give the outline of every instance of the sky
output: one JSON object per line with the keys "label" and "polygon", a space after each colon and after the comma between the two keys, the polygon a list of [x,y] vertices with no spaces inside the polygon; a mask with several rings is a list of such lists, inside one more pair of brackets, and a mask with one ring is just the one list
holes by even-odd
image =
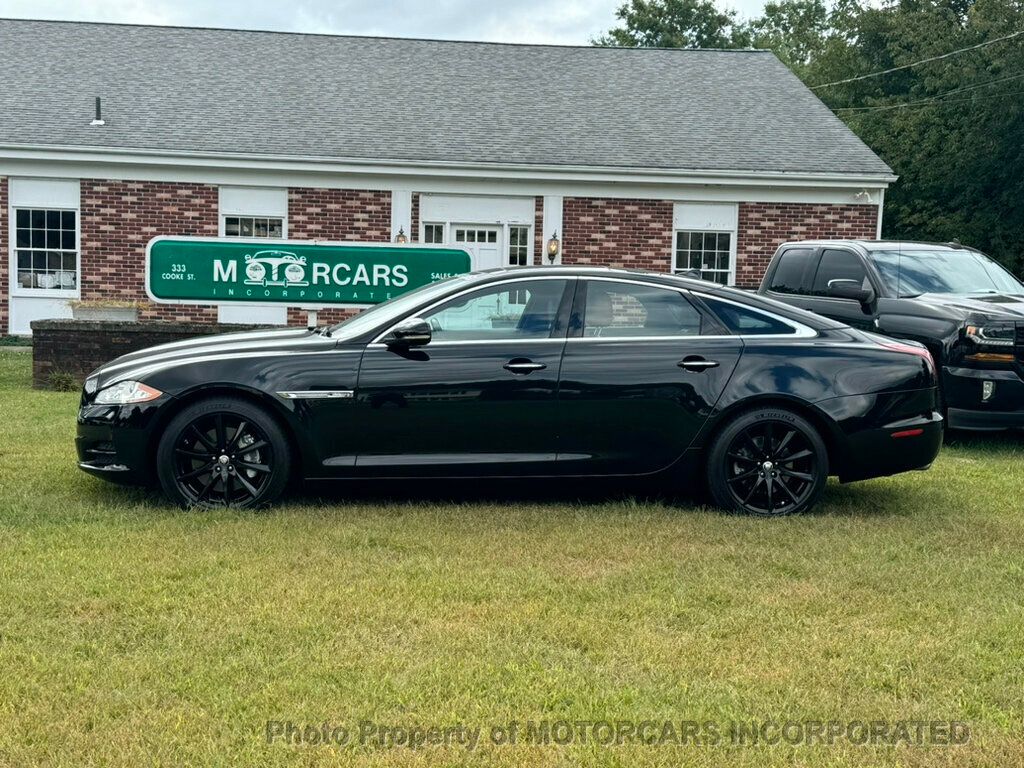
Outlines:
{"label": "sky", "polygon": [[[294,0],[290,2],[255,0],[0,0],[0,18],[24,18],[259,29],[265,30],[532,43],[584,44],[616,24],[615,11],[623,0]],[[764,0],[725,0],[720,7],[733,7],[745,19],[760,12]]]}

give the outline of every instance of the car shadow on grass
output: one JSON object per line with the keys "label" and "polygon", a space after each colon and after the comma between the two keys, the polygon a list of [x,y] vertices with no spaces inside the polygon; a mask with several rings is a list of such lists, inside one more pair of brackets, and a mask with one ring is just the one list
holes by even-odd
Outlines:
{"label": "car shadow on grass", "polygon": [[[669,483],[648,478],[531,478],[527,479],[395,480],[296,481],[273,508],[336,509],[342,513],[347,506],[384,506],[455,505],[585,507],[622,506],[632,509],[640,506],[676,511],[682,514],[698,512],[730,516],[736,514],[713,506],[706,491],[698,486],[688,489],[673,488]],[[831,481],[817,507],[806,515],[885,515],[902,513],[901,508],[908,505],[900,489],[868,481],[845,486]],[[117,485],[96,481],[86,493],[90,500],[107,508],[146,507],[171,511],[176,510],[159,489]]]}

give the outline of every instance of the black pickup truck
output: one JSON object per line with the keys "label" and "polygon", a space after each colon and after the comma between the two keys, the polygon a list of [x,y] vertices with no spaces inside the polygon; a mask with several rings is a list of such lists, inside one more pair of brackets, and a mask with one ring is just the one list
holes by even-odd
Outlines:
{"label": "black pickup truck", "polygon": [[960,429],[993,430],[1024,428],[1024,283],[980,251],[959,245],[893,241],[821,240],[781,244],[770,263],[758,293],[871,332],[921,342],[929,348],[939,370],[948,427]]}

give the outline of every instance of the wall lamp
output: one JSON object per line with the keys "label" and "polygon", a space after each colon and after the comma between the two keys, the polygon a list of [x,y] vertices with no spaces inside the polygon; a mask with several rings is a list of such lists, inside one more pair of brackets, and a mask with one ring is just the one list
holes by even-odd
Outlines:
{"label": "wall lamp", "polygon": [[557,230],[553,232],[551,237],[547,242],[547,246],[546,248],[549,261],[553,262],[558,255],[560,250],[560,242],[557,235]]}

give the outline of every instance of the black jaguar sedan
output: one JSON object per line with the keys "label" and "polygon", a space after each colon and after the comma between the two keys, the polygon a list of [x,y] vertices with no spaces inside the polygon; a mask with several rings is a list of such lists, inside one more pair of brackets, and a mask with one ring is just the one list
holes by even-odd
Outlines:
{"label": "black jaguar sedan", "polygon": [[883,338],[775,301],[709,283],[666,275],[592,268],[539,267],[498,270],[459,276],[412,291],[332,327],[239,333],[164,345],[119,358],[88,376],[82,396],[77,443],[81,469],[109,480],[143,483],[158,480],[167,496],[185,506],[261,506],[276,500],[292,479],[503,478],[637,476],[667,479],[686,488],[706,487],[720,507],[771,516],[808,510],[817,502],[830,474],[849,481],[929,467],[940,447],[942,434],[933,361],[924,346]]}

